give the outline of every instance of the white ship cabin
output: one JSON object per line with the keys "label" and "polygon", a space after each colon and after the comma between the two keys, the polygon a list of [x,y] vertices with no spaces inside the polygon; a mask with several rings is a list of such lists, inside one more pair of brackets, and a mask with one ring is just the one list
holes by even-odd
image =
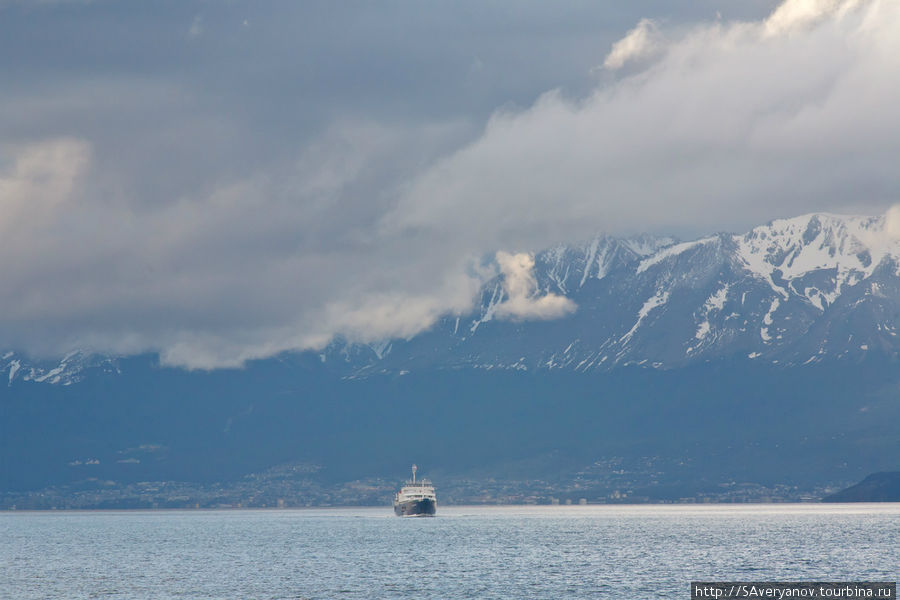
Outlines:
{"label": "white ship cabin", "polygon": [[416,471],[417,467],[413,464],[413,476],[411,480],[408,480],[397,495],[397,501],[406,501],[427,499],[436,500],[435,491],[432,482],[427,479],[416,480]]}

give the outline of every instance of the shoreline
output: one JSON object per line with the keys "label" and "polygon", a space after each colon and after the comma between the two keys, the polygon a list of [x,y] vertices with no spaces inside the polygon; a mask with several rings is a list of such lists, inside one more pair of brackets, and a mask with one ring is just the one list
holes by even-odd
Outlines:
{"label": "shoreline", "polygon": [[[864,509],[879,509],[900,511],[900,502],[855,502],[837,503],[818,502],[729,503],[660,503],[560,505],[508,504],[467,504],[439,506],[439,515],[447,512],[454,513],[467,510],[476,510],[482,512],[496,512],[516,510],[533,513],[570,512],[614,512],[618,511],[641,512],[733,512],[819,512],[828,511],[845,513],[849,511]],[[0,514],[94,514],[107,513],[111,514],[164,513],[204,513],[223,512],[280,513],[301,512],[314,513],[341,512],[345,513],[383,511],[390,516],[394,516],[390,506],[371,505],[365,506],[258,507],[142,508],[54,509],[0,509]]]}

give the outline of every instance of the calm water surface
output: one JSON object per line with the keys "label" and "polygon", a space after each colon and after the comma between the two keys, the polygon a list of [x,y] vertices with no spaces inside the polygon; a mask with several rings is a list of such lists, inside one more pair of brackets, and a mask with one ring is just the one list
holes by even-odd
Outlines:
{"label": "calm water surface", "polygon": [[398,519],[389,508],[278,510],[0,513],[0,598],[154,598],[333,598],[356,599],[409,598],[688,598],[690,580],[897,580],[900,573],[900,504],[834,505],[494,507],[439,507],[439,517],[428,519]]}

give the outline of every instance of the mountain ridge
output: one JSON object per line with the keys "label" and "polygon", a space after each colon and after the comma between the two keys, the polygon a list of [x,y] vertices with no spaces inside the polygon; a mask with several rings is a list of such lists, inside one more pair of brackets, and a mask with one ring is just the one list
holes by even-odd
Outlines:
{"label": "mountain ridge", "polygon": [[[217,498],[220,483],[241,481],[242,502],[279,486],[265,473],[281,464],[316,465],[315,481],[295,488],[296,502],[334,502],[326,488],[371,477],[387,477],[414,461],[461,483],[456,498],[525,498],[536,493],[529,481],[541,480],[542,502],[566,492],[597,501],[701,499],[724,501],[820,497],[874,472],[897,469],[898,372],[896,323],[900,320],[900,284],[897,242],[885,235],[885,219],[813,215],[775,222],[740,235],[722,233],[690,241],[642,236],[627,240],[601,235],[583,244],[555,246],[534,255],[532,297],[559,293],[578,305],[575,312],[554,320],[503,320],[493,311],[508,295],[501,275],[486,283],[471,314],[445,317],[430,330],[410,338],[363,344],[336,339],[325,350],[289,353],[248,362],[243,369],[192,371],[161,364],[158,356],[107,357],[84,351],[53,361],[30,363],[20,354],[4,354],[7,385],[0,388],[0,505],[44,507],[42,497],[68,501],[83,488],[92,500],[82,506],[129,506],[124,498],[148,482],[186,482],[206,487],[202,497]],[[501,473],[509,490],[484,497],[489,472]],[[164,497],[173,502],[190,488],[166,487]]]}
{"label": "mountain ridge", "polygon": [[581,245],[559,245],[535,254],[536,295],[552,293],[565,296],[579,305],[574,314],[553,321],[517,323],[495,319],[494,308],[506,299],[500,276],[485,285],[474,314],[443,319],[435,328],[411,339],[381,342],[365,364],[358,364],[366,346],[355,344],[353,353],[339,343],[322,357],[348,361],[358,374],[381,370],[398,372],[420,365],[475,368],[607,370],[627,365],[643,365],[653,368],[676,368],[700,361],[739,357],[789,366],[830,359],[858,360],[870,352],[896,358],[900,347],[895,324],[900,314],[900,242],[885,231],[885,218],[845,216],[817,213],[789,219],[776,220],[742,234],[721,233],[690,241],[641,236],[639,245],[630,239],[599,236]]}
{"label": "mountain ridge", "polygon": [[[547,321],[515,321],[499,319],[495,309],[507,299],[502,274],[485,283],[471,313],[445,316],[430,329],[407,339],[387,339],[365,344],[336,338],[324,350],[304,352],[353,378],[377,372],[401,373],[415,368],[568,369],[576,371],[604,371],[632,364],[661,369],[737,357],[789,366],[830,359],[860,360],[865,354],[881,354],[895,359],[900,351],[896,323],[900,315],[900,239],[892,234],[886,216],[849,216],[813,213],[763,224],[743,234],[721,233],[688,241],[645,234],[628,237],[598,235],[581,244],[558,244],[534,254],[535,297],[555,293],[576,303],[574,314]],[[8,352],[0,358],[0,370],[7,373],[8,386],[24,380],[71,386],[93,369],[116,372],[118,359],[83,350],[69,353],[57,361],[32,361],[18,353]]]}

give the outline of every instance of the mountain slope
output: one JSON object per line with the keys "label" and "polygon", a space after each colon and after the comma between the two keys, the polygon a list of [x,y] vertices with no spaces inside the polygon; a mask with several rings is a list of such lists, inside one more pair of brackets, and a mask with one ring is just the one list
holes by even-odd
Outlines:
{"label": "mountain slope", "polygon": [[[682,243],[668,237],[639,236],[628,238],[600,236],[580,245],[559,245],[535,254],[536,295],[551,293],[568,297],[578,306],[574,314],[548,321],[511,321],[498,318],[497,307],[507,299],[501,275],[485,285],[471,314],[444,317],[430,330],[409,339],[387,339],[370,345],[337,340],[321,352],[308,353],[331,369],[350,376],[428,368],[460,368],[534,370],[606,371],[629,365],[668,368],[734,358],[789,366],[829,360],[861,360],[869,354],[895,359],[900,351],[900,239],[887,232],[885,218],[813,214],[770,222],[741,235],[720,234]],[[17,380],[69,384],[82,379],[84,371],[116,370],[116,359],[83,352],[72,353],[57,361],[36,363],[9,351],[0,360],[10,386]]]}
{"label": "mountain slope", "polygon": [[[315,472],[315,485],[326,487],[373,477],[396,477],[415,461],[442,483],[463,480],[469,502],[496,478],[506,480],[513,491],[543,481],[542,502],[566,489],[595,501],[620,491],[629,498],[672,499],[704,493],[714,498],[748,485],[790,488],[782,498],[813,494],[816,488],[843,487],[873,471],[896,469],[900,456],[895,425],[900,417],[900,376],[881,362],[841,365],[811,364],[787,370],[748,360],[667,370],[626,367],[609,372],[446,369],[348,379],[285,361],[261,361],[242,369],[200,373],[160,367],[147,357],[123,360],[120,374],[101,374],[67,387],[30,382],[0,389],[0,504],[40,507],[44,497],[63,501],[70,492],[89,491],[95,507],[135,485],[168,489],[161,482],[195,482],[211,489],[205,496],[214,497],[221,482],[249,481],[243,486],[245,501],[267,491],[264,472],[280,465],[305,465],[304,472]],[[27,504],[20,495],[34,489]],[[331,501],[319,496],[301,501]]]}
{"label": "mountain slope", "polygon": [[870,475],[860,482],[850,487],[828,496],[822,500],[829,502],[900,502],[900,472],[883,472]]}
{"label": "mountain slope", "polygon": [[498,320],[494,311],[506,298],[501,276],[486,284],[475,313],[444,319],[432,330],[408,340],[389,340],[369,347],[334,344],[322,359],[345,363],[359,374],[429,367],[527,369],[608,370],[627,365],[675,368],[707,361],[736,358],[791,366],[831,359],[860,360],[870,353],[895,358],[900,347],[896,326],[900,313],[900,241],[889,236],[882,217],[853,217],[818,214],[771,222],[742,235],[721,234],[679,244],[670,238],[598,238],[579,246],[558,246],[535,255],[536,294],[555,293],[573,300],[579,306],[573,315],[551,321],[516,322]]}
{"label": "mountain slope", "polygon": [[[561,245],[535,254],[535,297],[552,292],[573,300],[578,310],[562,318],[542,321],[501,320],[497,308],[507,298],[502,276],[487,283],[472,314],[448,317],[420,336],[365,345],[337,341],[320,352],[291,353],[248,363],[244,369],[192,372],[160,366],[157,356],[113,358],[78,352],[44,364],[10,352],[2,357],[6,386],[0,386],[0,505],[132,506],[128,490],[152,488],[177,506],[216,501],[225,481],[243,502],[266,490],[269,503],[283,473],[294,473],[297,502],[337,502],[329,486],[358,489],[358,479],[404,473],[413,460],[455,486],[455,498],[477,502],[487,485],[513,490],[491,498],[549,497],[563,492],[593,500],[706,498],[721,500],[816,497],[879,470],[896,470],[900,455],[895,423],[900,419],[897,323],[900,318],[900,249],[880,218],[811,215],[771,223],[741,235],[720,234],[686,242],[647,236],[625,239],[600,236],[582,245]],[[189,482],[206,490],[193,500],[159,482]],[[82,494],[83,502],[68,504],[72,494]]]}

